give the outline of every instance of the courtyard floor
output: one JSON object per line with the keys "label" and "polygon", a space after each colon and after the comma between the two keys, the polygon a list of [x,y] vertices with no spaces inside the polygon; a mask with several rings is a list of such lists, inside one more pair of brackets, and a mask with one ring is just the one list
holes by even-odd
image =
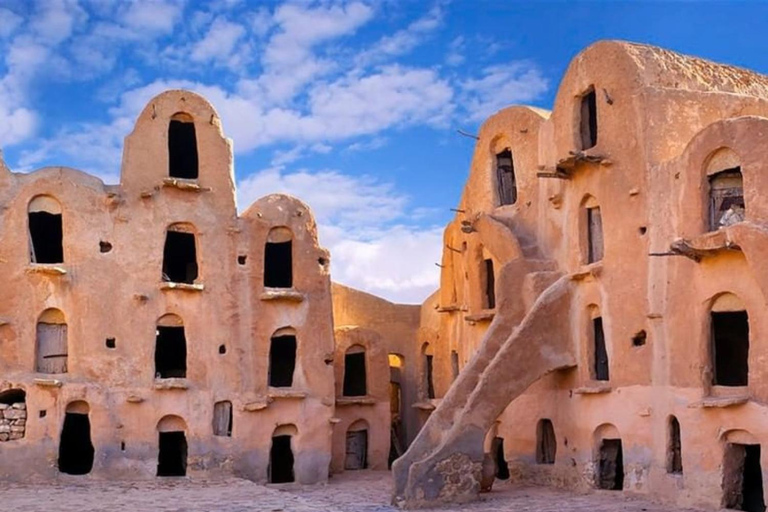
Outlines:
{"label": "courtyard floor", "polygon": [[[284,487],[263,486],[244,480],[208,480],[166,479],[149,482],[122,482],[116,483],[88,480],[42,485],[0,484],[0,510],[11,512],[234,512],[390,512],[399,510],[389,505],[391,479],[388,472],[363,471],[335,476],[328,485]],[[540,487],[520,487],[501,484],[496,491],[483,495],[480,501],[468,505],[431,509],[435,512],[504,512],[508,511],[523,512],[543,511],[562,512],[677,512],[684,510],[659,505],[645,500],[606,491],[582,495]]]}

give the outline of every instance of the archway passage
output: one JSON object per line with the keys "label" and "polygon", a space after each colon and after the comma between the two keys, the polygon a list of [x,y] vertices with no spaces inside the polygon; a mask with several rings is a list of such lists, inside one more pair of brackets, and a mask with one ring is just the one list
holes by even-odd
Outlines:
{"label": "archway passage", "polygon": [[157,476],[185,476],[187,464],[187,450],[188,452],[186,437],[184,431],[170,431],[168,432],[159,432],[159,449],[157,471]]}
{"label": "archway passage", "polygon": [[348,431],[346,435],[346,447],[345,470],[356,470],[365,469],[368,464],[367,458],[368,444],[368,429],[361,429],[363,430]]}
{"label": "archway passage", "polygon": [[614,490],[622,490],[624,481],[623,458],[622,444],[621,439],[604,439],[601,444],[599,452],[598,485],[599,489]]}
{"label": "archway passage", "polygon": [[726,444],[723,468],[723,508],[741,510],[749,512],[764,512],[766,508],[763,491],[762,472],[760,463],[761,449],[760,444]]}
{"label": "archway passage", "polygon": [[270,452],[269,477],[270,483],[285,483],[294,482],[294,457],[291,445],[292,435],[277,435],[272,437],[272,444]]}
{"label": "archway passage", "polygon": [[89,414],[66,412],[60,440],[58,464],[60,472],[73,475],[81,475],[88,474],[92,469],[95,451],[91,440]]}

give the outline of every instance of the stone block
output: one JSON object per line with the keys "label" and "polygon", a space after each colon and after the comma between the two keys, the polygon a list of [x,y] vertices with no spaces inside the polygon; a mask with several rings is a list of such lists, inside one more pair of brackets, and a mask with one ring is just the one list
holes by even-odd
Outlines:
{"label": "stone block", "polygon": [[0,433],[9,433],[11,430],[11,426],[9,425],[0,425]]}
{"label": "stone block", "polygon": [[0,433],[0,442],[4,442],[9,440],[9,433]]}
{"label": "stone block", "polygon": [[10,427],[10,432],[12,433],[16,432],[23,433],[25,432],[25,426],[17,426],[15,425]]}
{"label": "stone block", "polygon": [[27,415],[26,410],[14,409],[7,409],[4,413],[4,419],[26,419]]}
{"label": "stone block", "polygon": [[0,411],[2,411],[9,408],[10,407],[9,404],[0,403]]}
{"label": "stone block", "polygon": [[12,404],[12,407],[13,409],[26,410],[26,403],[20,402],[22,403],[16,403]]}
{"label": "stone block", "polygon": [[9,435],[9,440],[16,440],[21,439],[24,437],[24,433],[22,432],[11,432],[10,437]]}

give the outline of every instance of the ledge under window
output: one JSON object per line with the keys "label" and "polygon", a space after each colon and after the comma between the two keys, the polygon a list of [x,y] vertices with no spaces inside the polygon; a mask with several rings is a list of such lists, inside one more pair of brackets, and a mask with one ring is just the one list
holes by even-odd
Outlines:
{"label": "ledge under window", "polygon": [[155,390],[185,390],[189,388],[189,384],[186,378],[155,378],[153,386]]}
{"label": "ledge under window", "polygon": [[62,387],[63,383],[60,379],[46,378],[35,378],[33,381],[36,386],[41,387]]}
{"label": "ledge under window", "polygon": [[460,305],[456,304],[449,304],[451,305],[441,306],[435,309],[439,313],[452,312],[461,311],[462,309]]}
{"label": "ledge under window", "polygon": [[589,395],[610,393],[612,391],[612,387],[608,384],[593,384],[591,385],[584,386],[574,389],[573,392],[574,394],[583,395]]}
{"label": "ledge under window", "polygon": [[361,405],[374,405],[378,402],[372,397],[368,396],[342,396],[336,398],[336,406]]}
{"label": "ledge under window", "polygon": [[431,411],[436,409],[436,405],[428,401],[423,401],[421,402],[417,402],[413,404],[412,403],[412,408],[427,411]]}
{"label": "ledge under window", "polygon": [[59,265],[53,264],[31,264],[26,270],[27,273],[53,275],[58,276],[67,274],[67,270],[63,267]]}
{"label": "ledge under window", "polygon": [[194,192],[206,192],[212,189],[205,187],[201,187],[196,179],[192,180],[177,178],[172,178],[168,177],[163,179],[163,186],[177,189],[182,190]]}
{"label": "ledge under window", "polygon": [[749,395],[738,395],[736,396],[712,396],[706,397],[701,400],[688,405],[689,408],[723,408],[742,405],[749,401]]}
{"label": "ledge under window", "polygon": [[487,310],[483,310],[478,313],[465,315],[464,320],[471,323],[482,322],[487,322],[491,321],[495,317],[496,311],[495,309],[491,309]]}
{"label": "ledge under window", "polygon": [[202,292],[204,289],[204,285],[200,283],[183,283],[167,282],[165,281],[161,283],[160,288],[162,290],[177,290],[195,292]]}
{"label": "ledge under window", "polygon": [[265,288],[260,297],[261,300],[266,301],[274,300],[281,301],[302,302],[305,298],[304,294],[292,288]]}
{"label": "ledge under window", "polygon": [[307,392],[288,388],[276,388],[270,387],[267,394],[268,398],[273,399],[303,399],[307,397]]}
{"label": "ledge under window", "polygon": [[579,270],[575,272],[570,275],[571,280],[576,281],[584,280],[588,277],[596,278],[602,273],[603,267],[603,260],[599,260],[599,261],[588,264],[583,265]]}

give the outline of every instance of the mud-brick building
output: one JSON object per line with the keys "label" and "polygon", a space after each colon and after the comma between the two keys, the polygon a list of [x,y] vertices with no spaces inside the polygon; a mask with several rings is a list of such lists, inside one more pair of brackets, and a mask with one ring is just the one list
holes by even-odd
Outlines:
{"label": "mud-brick building", "polygon": [[440,290],[424,306],[434,349],[434,384],[438,405],[405,456],[394,464],[396,500],[411,506],[472,499],[494,470],[518,479],[573,488],[598,488],[640,493],[681,505],[763,511],[768,463],[768,358],[766,301],[768,297],[768,157],[768,76],[644,45],[606,41],[593,44],[574,58],[563,78],[552,111],[512,106],[490,117],[481,128],[467,182],[455,218],[445,230]]}
{"label": "mud-brick building", "polygon": [[333,356],[334,348],[328,253],[318,245],[316,226],[308,206],[286,195],[266,195],[239,215],[235,207],[232,142],[224,137],[219,117],[206,100],[188,91],[168,91],[149,101],[126,140],[119,185],[109,186],[93,177],[69,168],[48,168],[20,175],[0,166],[0,348],[0,479],[50,478],[59,472],[113,478],[136,478],[224,471],[263,481],[321,482],[328,477],[335,403]]}

